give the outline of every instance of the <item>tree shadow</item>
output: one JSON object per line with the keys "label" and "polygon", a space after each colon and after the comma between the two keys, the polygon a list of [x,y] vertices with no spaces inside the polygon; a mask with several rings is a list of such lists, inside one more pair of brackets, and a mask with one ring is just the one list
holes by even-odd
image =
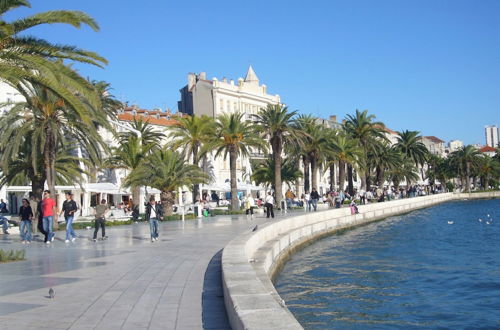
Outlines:
{"label": "tree shadow", "polygon": [[222,249],[213,256],[213,257],[209,263],[205,273],[202,297],[202,320],[204,329],[215,329],[219,330],[226,329],[231,329],[227,316],[226,309],[224,303],[222,284],[222,272],[221,265]]}

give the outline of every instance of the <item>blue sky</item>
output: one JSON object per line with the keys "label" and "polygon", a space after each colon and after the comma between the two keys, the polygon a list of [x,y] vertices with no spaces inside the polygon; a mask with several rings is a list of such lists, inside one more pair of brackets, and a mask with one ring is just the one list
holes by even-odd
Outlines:
{"label": "blue sky", "polygon": [[111,62],[104,70],[79,65],[78,69],[85,76],[110,82],[117,97],[145,108],[159,107],[176,109],[180,88],[186,84],[187,73],[205,71],[208,77],[236,79],[244,75],[250,63],[270,93],[279,94],[284,102],[292,109],[322,117],[334,115],[341,119],[359,109],[367,109],[393,130],[418,130],[424,135],[434,135],[446,140],[459,139],[467,143],[484,143],[484,125],[500,123],[500,0],[431,0],[277,1],[175,1],[149,0],[145,1],[89,0],[32,0],[32,9],[15,10],[7,19],[52,9],[72,9],[85,11],[98,21],[102,30],[96,33],[87,27],[79,30],[61,25],[32,28],[32,34],[58,43],[72,44],[100,53]]}

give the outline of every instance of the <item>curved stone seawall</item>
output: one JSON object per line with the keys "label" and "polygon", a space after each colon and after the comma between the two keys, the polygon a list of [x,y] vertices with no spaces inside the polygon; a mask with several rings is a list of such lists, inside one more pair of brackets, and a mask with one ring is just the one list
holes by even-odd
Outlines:
{"label": "curved stone seawall", "polygon": [[302,327],[288,309],[271,282],[271,277],[282,259],[294,248],[309,241],[341,229],[357,226],[390,216],[404,213],[455,199],[500,198],[500,192],[473,193],[469,194],[465,193],[456,194],[450,193],[412,198],[360,206],[360,213],[352,216],[349,208],[335,209],[318,212],[301,214],[278,221],[259,226],[258,230],[241,235],[232,240],[224,249],[222,257],[222,276],[225,306],[232,329],[302,329]]}

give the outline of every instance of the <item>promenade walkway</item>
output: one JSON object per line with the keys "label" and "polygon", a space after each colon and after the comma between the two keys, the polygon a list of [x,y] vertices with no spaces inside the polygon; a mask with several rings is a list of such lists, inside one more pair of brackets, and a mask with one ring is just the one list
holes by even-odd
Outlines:
{"label": "promenade walkway", "polygon": [[[145,223],[107,228],[108,241],[91,242],[92,230],[80,230],[76,232],[82,237],[73,243],[64,243],[65,232],[58,232],[53,244],[47,245],[39,238],[28,246],[22,245],[18,235],[0,235],[0,249],[25,249],[27,261],[0,264],[0,329],[228,329],[221,286],[220,252],[231,239],[242,232],[249,231],[256,225],[267,221],[262,215],[257,215],[252,221],[244,216],[221,216],[200,220],[175,221],[160,224],[160,241],[151,243],[149,239],[149,225]],[[48,298],[49,287],[54,288],[56,295],[54,300]],[[277,219],[284,217],[277,212]]]}

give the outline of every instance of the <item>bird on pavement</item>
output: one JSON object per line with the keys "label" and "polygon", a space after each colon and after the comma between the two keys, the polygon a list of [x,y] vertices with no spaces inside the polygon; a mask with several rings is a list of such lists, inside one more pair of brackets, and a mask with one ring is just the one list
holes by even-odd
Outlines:
{"label": "bird on pavement", "polygon": [[55,295],[55,292],[53,288],[50,288],[48,294],[49,292],[49,295],[50,299],[54,299]]}
{"label": "bird on pavement", "polygon": [[258,225],[257,225],[253,228],[252,232],[253,232],[257,231],[258,227]]}

